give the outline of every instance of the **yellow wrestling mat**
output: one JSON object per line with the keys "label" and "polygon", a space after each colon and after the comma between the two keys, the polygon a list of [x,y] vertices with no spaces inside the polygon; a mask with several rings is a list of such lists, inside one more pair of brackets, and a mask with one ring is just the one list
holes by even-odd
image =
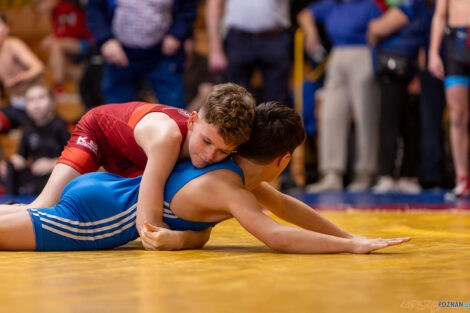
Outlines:
{"label": "yellow wrestling mat", "polygon": [[412,236],[414,240],[401,246],[389,248],[369,255],[292,255],[275,253],[263,245],[239,226],[235,220],[224,222],[215,227],[209,244],[202,250],[167,252],[147,252],[140,249],[140,243],[136,241],[116,250],[75,252],[0,252],[0,313],[55,312],[65,313],[70,312],[175,312],[180,313],[203,312],[258,312],[262,313],[289,312],[319,312],[350,313],[381,312],[470,312],[470,309],[439,307],[438,301],[462,301],[465,305],[470,299],[470,214],[463,212],[366,212],[362,211],[342,212],[331,211],[322,213],[347,230],[361,235],[391,237]]}

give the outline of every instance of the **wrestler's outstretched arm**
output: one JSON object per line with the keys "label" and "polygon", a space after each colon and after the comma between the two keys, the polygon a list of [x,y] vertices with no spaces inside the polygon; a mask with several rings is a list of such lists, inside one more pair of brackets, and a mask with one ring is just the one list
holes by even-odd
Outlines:
{"label": "wrestler's outstretched arm", "polygon": [[[356,253],[367,253],[387,247],[400,244],[409,241],[410,237],[386,239],[378,238],[368,238],[356,236],[349,238],[345,238],[318,232],[295,227],[280,225],[261,211],[254,195],[248,191],[240,188],[236,191],[229,192],[226,199],[230,200],[228,209],[244,228],[272,249],[278,251],[288,253],[339,253],[343,252]],[[324,219],[321,219],[318,224],[320,228],[328,230],[339,231],[331,222],[326,223]]]}

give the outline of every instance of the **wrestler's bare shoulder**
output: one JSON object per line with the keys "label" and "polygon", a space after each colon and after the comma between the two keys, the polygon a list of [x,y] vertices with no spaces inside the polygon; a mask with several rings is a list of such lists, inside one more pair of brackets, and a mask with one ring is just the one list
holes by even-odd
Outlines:
{"label": "wrestler's bare shoulder", "polygon": [[172,134],[175,140],[181,141],[182,137],[181,132],[175,120],[166,114],[161,112],[150,112],[143,117],[136,125],[134,132],[134,134],[138,134],[142,132],[149,132],[154,134],[159,133],[166,136]]}

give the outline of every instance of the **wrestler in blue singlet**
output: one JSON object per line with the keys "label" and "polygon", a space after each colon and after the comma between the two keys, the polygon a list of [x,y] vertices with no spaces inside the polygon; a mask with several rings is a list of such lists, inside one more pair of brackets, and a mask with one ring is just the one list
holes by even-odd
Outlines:
{"label": "wrestler in blue singlet", "polygon": [[[49,208],[28,210],[33,222],[36,241],[36,251],[85,250],[108,249],[125,244],[139,237],[135,224],[137,201],[141,177],[126,178],[110,173],[96,172],[79,176],[70,182],[65,188],[57,205]],[[166,182],[164,194],[164,205],[163,220],[172,230],[201,230],[215,225],[217,223],[198,222],[185,220],[178,217],[171,211],[169,204],[176,192],[193,179],[208,172],[220,169],[232,170],[244,179],[243,173],[240,167],[230,160],[225,161],[200,169],[195,168],[190,161],[177,164]]]}

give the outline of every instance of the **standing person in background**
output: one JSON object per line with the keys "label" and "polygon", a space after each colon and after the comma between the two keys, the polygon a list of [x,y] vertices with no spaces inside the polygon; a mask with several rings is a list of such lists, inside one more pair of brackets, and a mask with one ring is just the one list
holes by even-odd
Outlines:
{"label": "standing person in background", "polygon": [[339,190],[343,188],[343,176],[346,170],[348,129],[350,124],[350,111],[354,113],[356,132],[355,178],[348,188],[351,192],[369,189],[372,177],[376,170],[377,132],[378,123],[377,90],[374,78],[372,58],[372,52],[366,41],[366,32],[369,21],[381,15],[381,10],[374,1],[364,0],[342,1],[326,0],[314,3],[299,13],[298,22],[305,32],[305,48],[309,54],[314,55],[319,47],[320,40],[315,22],[323,23],[333,46],[327,69],[324,96],[321,113],[320,142],[319,148],[320,160],[320,172],[325,176],[317,183],[306,187],[308,192],[318,192],[328,190]]}
{"label": "standing person in background", "polygon": [[[208,0],[206,6],[206,21],[209,37],[209,57],[208,62],[209,70],[214,73],[226,73],[227,80],[249,88],[252,75],[255,68],[260,68],[262,75],[264,96],[262,101],[278,101],[284,104],[291,103],[289,95],[289,76],[291,65],[291,37],[288,30],[290,26],[289,9],[290,5],[289,0]],[[225,4],[224,24],[228,31],[224,44],[221,33],[221,22],[224,2]]]}
{"label": "standing person in background", "polygon": [[[420,183],[423,188],[436,188],[443,187],[443,162],[444,158],[442,121],[446,102],[443,81],[437,78],[430,73],[427,68],[430,37],[432,16],[433,16],[435,5],[434,0],[427,0],[427,26],[425,48],[425,54],[423,60],[419,62],[421,71],[420,72],[421,89],[420,100],[421,134],[421,146]],[[440,51],[442,56],[443,49],[441,47]]]}
{"label": "standing person in background", "polygon": [[5,90],[9,93],[9,105],[0,109],[0,131],[7,131],[11,128],[17,127],[27,122],[28,119],[24,110],[26,104],[24,96],[26,89],[43,73],[44,67],[42,63],[39,59],[22,40],[8,35],[10,30],[5,14],[0,11],[0,81],[3,85]]}
{"label": "standing person in background", "polygon": [[92,37],[86,26],[84,10],[80,5],[79,0],[41,0],[38,6],[38,10],[43,13],[49,13],[51,16],[53,30],[53,34],[48,35],[42,42],[42,47],[49,51],[49,66],[52,72],[54,85],[53,90],[56,94],[60,94],[64,92],[64,87],[63,85],[67,70],[68,59],[84,57],[90,47]]}
{"label": "standing person in background", "polygon": [[[418,183],[419,165],[419,119],[414,113],[408,90],[408,85],[417,73],[417,61],[419,48],[424,45],[426,26],[426,6],[424,0],[407,0],[394,7],[389,8],[383,16],[370,22],[368,30],[368,39],[370,44],[377,47],[378,52],[376,66],[381,94],[380,103],[380,133],[379,156],[379,179],[373,190],[379,193],[398,190],[407,193],[418,193],[421,189]],[[395,161],[397,156],[399,137],[403,139],[404,153],[399,182],[395,182]]]}
{"label": "standing person in background", "polygon": [[[437,0],[432,22],[428,69],[436,77],[444,80],[447,101],[450,113],[450,138],[456,177],[456,181],[453,193],[458,197],[467,196],[470,192],[470,184],[468,158],[469,147],[468,138],[469,102],[470,72],[470,2],[465,0]],[[445,35],[445,58],[444,63],[438,51]]]}
{"label": "standing person in background", "polygon": [[26,104],[26,113],[30,120],[24,127],[20,143],[17,152],[11,156],[9,162],[3,161],[0,164],[0,173],[6,186],[6,190],[8,194],[35,195],[39,194],[44,187],[59,158],[60,154],[70,137],[66,124],[61,118],[56,115],[55,108],[55,101],[51,90],[45,83],[35,83],[27,89],[25,94]]}
{"label": "standing person in background", "polygon": [[135,100],[141,79],[147,79],[160,103],[180,108],[184,108],[184,93],[182,77],[184,58],[183,44],[184,40],[192,36],[192,28],[196,15],[198,1],[191,0],[164,0],[156,2],[132,1],[125,2],[110,0],[89,0],[86,10],[87,23],[106,61],[103,74],[102,88],[106,103],[120,103]]}

